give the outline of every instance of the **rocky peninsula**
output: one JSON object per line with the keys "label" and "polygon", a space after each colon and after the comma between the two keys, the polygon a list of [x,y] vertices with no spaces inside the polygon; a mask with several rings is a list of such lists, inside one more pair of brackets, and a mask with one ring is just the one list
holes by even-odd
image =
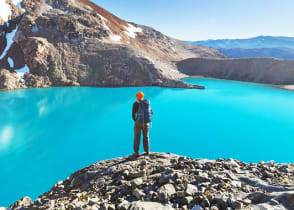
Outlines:
{"label": "rocky peninsula", "polygon": [[55,184],[51,190],[38,197],[33,203],[30,198],[26,197],[11,205],[9,209],[77,209],[136,210],[147,209],[191,209],[195,210],[208,209],[216,210],[229,209],[294,209],[294,164],[277,164],[273,161],[248,164],[234,159],[219,159],[215,160],[195,159],[168,153],[152,153],[148,156],[142,154],[138,157],[129,156],[98,162],[76,172],[66,179]]}
{"label": "rocky peninsula", "polygon": [[283,60],[271,58],[248,58],[220,59],[198,58],[191,58],[178,62],[177,64],[179,71],[187,75],[192,76],[201,76],[222,79],[244,81],[258,83],[268,84],[287,89],[293,89],[294,81],[294,60]]}

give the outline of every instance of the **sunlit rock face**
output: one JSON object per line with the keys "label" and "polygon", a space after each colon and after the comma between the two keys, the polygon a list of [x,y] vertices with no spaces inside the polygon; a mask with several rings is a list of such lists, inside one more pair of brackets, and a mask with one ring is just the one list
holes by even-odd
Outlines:
{"label": "sunlit rock face", "polygon": [[87,0],[6,0],[3,4],[9,11],[1,15],[0,40],[0,68],[6,69],[12,72],[22,72],[33,75],[24,77],[25,85],[29,87],[70,86],[163,86],[195,88],[178,80],[185,75],[178,72],[175,62],[192,57],[224,57],[219,51],[200,46],[194,46],[171,38],[151,28],[122,20],[102,8]]}
{"label": "sunlit rock face", "polygon": [[24,83],[23,79],[21,75],[14,72],[11,72],[7,70],[3,69],[1,70],[0,71],[0,89],[9,90],[24,88],[26,87]]}

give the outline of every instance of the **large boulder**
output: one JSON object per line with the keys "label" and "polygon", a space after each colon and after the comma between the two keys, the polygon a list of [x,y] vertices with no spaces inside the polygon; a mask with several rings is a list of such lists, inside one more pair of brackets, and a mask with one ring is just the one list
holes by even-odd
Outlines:
{"label": "large boulder", "polygon": [[0,90],[12,90],[16,89],[25,88],[26,87],[24,83],[23,79],[20,78],[15,72],[11,72],[5,69],[1,69],[0,72]]}

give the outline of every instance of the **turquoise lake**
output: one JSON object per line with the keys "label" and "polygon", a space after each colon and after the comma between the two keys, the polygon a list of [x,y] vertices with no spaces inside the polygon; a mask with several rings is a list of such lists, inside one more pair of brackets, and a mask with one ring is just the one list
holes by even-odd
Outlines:
{"label": "turquoise lake", "polygon": [[[132,107],[137,91],[143,91],[146,98],[150,99],[154,113],[152,126],[150,134],[150,143],[151,151],[175,153],[196,158],[206,158],[210,159],[225,158],[233,158],[248,162],[254,162],[274,160],[278,162],[294,162],[293,150],[294,146],[294,92],[273,88],[269,86],[250,83],[198,78],[188,78],[187,82],[206,86],[207,90],[189,90],[153,87],[133,88],[62,88],[34,89],[0,92],[0,206],[6,206],[22,197],[27,195],[35,199],[38,195],[51,189],[54,183],[67,177],[76,170],[87,166],[100,160],[125,156],[133,153],[133,122],[131,116]],[[141,153],[143,151],[141,142]]]}

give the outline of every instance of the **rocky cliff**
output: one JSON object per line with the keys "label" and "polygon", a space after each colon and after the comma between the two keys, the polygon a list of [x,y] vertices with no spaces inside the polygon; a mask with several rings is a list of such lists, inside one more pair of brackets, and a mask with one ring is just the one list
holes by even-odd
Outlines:
{"label": "rocky cliff", "polygon": [[201,76],[232,80],[247,81],[251,82],[271,84],[276,85],[294,85],[294,60],[281,60],[269,58],[255,58],[233,59],[214,59],[190,58],[177,63],[178,69],[183,73],[192,76]]}
{"label": "rocky cliff", "polygon": [[171,154],[159,153],[151,153],[150,156],[141,155],[136,158],[131,156],[98,162],[76,172],[66,179],[55,184],[50,191],[41,195],[33,203],[28,196],[9,206],[13,209],[116,209],[120,210],[180,209],[191,209],[195,210],[208,209],[218,210],[235,209],[294,209],[294,164],[276,164],[272,161],[248,164],[237,160],[229,159],[208,160],[202,159],[194,159]]}
{"label": "rocky cliff", "polygon": [[[196,88],[178,80],[184,75],[177,71],[175,62],[192,57],[225,57],[215,50],[200,46],[194,46],[169,37],[149,27],[128,22],[119,18],[88,0],[4,0],[1,4],[12,10],[9,14],[0,14],[0,69],[5,69],[12,73],[17,73],[23,80],[26,87],[75,86],[161,86],[191,88]],[[12,87],[1,86],[7,89]]]}

